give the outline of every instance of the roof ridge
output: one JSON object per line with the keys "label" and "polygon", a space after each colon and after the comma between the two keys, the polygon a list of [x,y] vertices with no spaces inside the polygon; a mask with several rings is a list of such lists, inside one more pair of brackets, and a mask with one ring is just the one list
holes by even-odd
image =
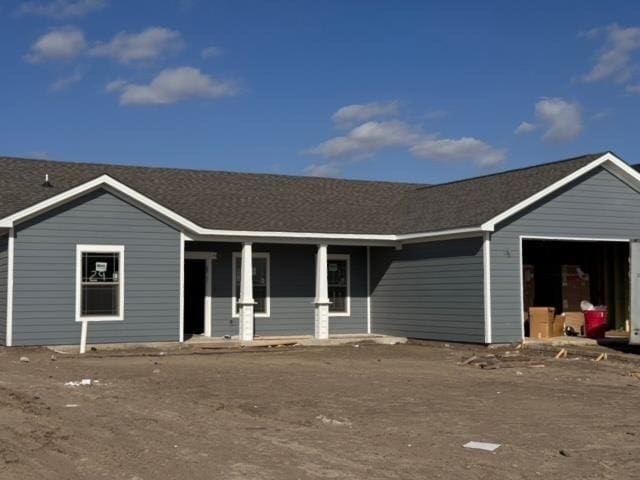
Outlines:
{"label": "roof ridge", "polygon": [[406,182],[382,180],[352,179],[329,177],[317,177],[309,175],[302,175],[271,173],[245,172],[226,170],[212,170],[201,168],[185,168],[161,166],[135,165],[116,163],[112,164],[99,162],[82,162],[46,159],[29,158],[25,157],[6,156],[2,155],[0,160],[14,160],[24,162],[34,162],[55,164],[62,165],[76,165],[92,167],[102,167],[113,168],[159,170],[185,172],[236,175],[243,176],[251,176],[302,179],[322,181],[330,181],[352,183],[379,184],[385,184],[420,188],[430,185],[424,183]]}
{"label": "roof ridge", "polygon": [[579,155],[573,157],[560,160],[531,165],[523,167],[496,172],[488,174],[465,178],[437,184],[427,185],[416,188],[416,191],[423,190],[460,183],[478,180],[507,174],[517,172],[539,168],[578,160],[587,158],[588,157],[595,159],[610,152],[611,151],[602,152]]}

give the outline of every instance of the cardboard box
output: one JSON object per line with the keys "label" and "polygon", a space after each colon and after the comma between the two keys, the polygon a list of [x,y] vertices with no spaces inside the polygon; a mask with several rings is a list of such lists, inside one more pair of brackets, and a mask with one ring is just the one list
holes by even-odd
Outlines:
{"label": "cardboard box", "polygon": [[552,336],[555,337],[563,336],[564,334],[565,316],[564,314],[560,315],[555,316],[553,325],[552,330]]}
{"label": "cardboard box", "polygon": [[565,328],[570,327],[579,335],[584,335],[584,313],[581,311],[575,311],[569,312],[564,312],[564,322]]}
{"label": "cardboard box", "polygon": [[532,338],[549,338],[553,336],[555,319],[555,307],[529,307],[530,336]]}

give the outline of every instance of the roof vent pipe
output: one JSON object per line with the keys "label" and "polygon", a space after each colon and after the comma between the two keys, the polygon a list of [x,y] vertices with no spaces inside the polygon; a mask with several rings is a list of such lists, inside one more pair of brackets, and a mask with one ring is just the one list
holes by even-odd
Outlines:
{"label": "roof vent pipe", "polygon": [[49,180],[49,176],[47,172],[45,175],[45,179],[43,183],[42,184],[43,187],[50,188],[52,187],[52,185]]}

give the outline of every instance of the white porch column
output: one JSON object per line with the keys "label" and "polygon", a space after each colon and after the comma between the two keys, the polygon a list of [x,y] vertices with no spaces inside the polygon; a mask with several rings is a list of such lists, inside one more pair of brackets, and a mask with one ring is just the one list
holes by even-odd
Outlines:
{"label": "white porch column", "polygon": [[239,337],[241,341],[252,341],[254,336],[254,307],[255,303],[253,297],[253,287],[252,244],[249,242],[245,242],[242,247],[241,265],[240,294],[238,301],[239,309]]}
{"label": "white porch column", "polygon": [[322,244],[318,246],[316,261],[316,294],[314,302],[315,306],[315,338],[320,339],[329,339],[329,308],[330,302],[328,296],[328,281],[327,258],[327,244]]}

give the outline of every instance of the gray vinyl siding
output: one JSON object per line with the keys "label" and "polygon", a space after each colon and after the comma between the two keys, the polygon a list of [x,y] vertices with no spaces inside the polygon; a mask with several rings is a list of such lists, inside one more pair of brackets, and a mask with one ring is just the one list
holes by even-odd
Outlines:
{"label": "gray vinyl siding", "polygon": [[179,305],[180,239],[179,232],[162,222],[110,193],[100,190],[89,194],[19,225],[16,229],[14,279],[14,302],[13,319],[14,345],[78,344],[80,337],[81,324],[75,320],[76,272],[76,244],[125,245],[124,266],[125,296],[124,321],[90,322],[88,332],[88,343],[162,341],[179,340]]}
{"label": "gray vinyl siding", "polygon": [[482,343],[484,339],[484,309],[482,240],[480,237],[406,245],[399,251],[392,248],[371,248],[372,283],[371,308],[373,333],[403,336],[413,338]]}
{"label": "gray vinyl siding", "polygon": [[519,341],[522,337],[520,291],[520,235],[597,238],[640,238],[640,193],[604,169],[597,169],[500,225],[492,235],[491,249],[492,330],[494,343]]}
{"label": "gray vinyl siding", "polygon": [[8,235],[0,236],[0,345],[6,345],[6,323],[7,301],[7,297],[8,263],[7,264],[8,256]]}
{"label": "gray vinyl siding", "polygon": [[[270,317],[255,317],[255,336],[314,335],[315,258],[316,247],[312,245],[291,245],[253,244],[253,253],[266,252],[270,254]],[[209,251],[217,253],[217,258],[213,263],[212,290],[212,336],[217,337],[227,335],[236,336],[238,332],[238,318],[232,315],[232,264],[233,252],[240,252],[241,244],[206,242],[187,242],[187,251]],[[329,253],[350,253],[351,267],[351,315],[346,317],[330,317],[330,334],[351,333],[367,333],[366,294],[366,249],[362,247],[329,247]]]}

